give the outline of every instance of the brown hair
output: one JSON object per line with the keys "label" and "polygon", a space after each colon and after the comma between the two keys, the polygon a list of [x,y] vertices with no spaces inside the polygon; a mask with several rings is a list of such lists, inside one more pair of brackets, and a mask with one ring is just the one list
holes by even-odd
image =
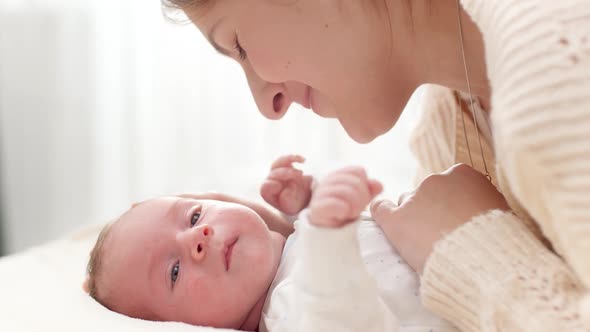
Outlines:
{"label": "brown hair", "polygon": [[162,6],[163,8],[172,9],[180,9],[197,1],[198,0],[161,0]]}
{"label": "brown hair", "polygon": [[90,253],[90,258],[87,267],[87,277],[84,287],[88,294],[98,302],[104,305],[101,300],[98,293],[98,285],[99,281],[103,264],[104,248],[104,244],[106,239],[110,233],[112,226],[115,222],[110,222],[102,229],[99,235],[93,248]]}
{"label": "brown hair", "polygon": [[189,21],[185,13],[188,10],[194,10],[204,5],[210,1],[208,0],[161,0],[162,11],[165,18],[176,23],[185,23],[189,22]]}

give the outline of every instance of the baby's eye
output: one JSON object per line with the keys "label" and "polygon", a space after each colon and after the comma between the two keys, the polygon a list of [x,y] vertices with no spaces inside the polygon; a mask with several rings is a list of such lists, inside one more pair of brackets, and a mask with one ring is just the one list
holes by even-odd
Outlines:
{"label": "baby's eye", "polygon": [[191,227],[195,225],[198,221],[200,217],[200,212],[198,211],[194,213],[193,214],[191,217],[191,222],[190,220],[191,226]]}
{"label": "baby's eye", "polygon": [[171,271],[171,279],[172,285],[173,287],[178,277],[180,268],[179,265],[178,261],[173,267]]}

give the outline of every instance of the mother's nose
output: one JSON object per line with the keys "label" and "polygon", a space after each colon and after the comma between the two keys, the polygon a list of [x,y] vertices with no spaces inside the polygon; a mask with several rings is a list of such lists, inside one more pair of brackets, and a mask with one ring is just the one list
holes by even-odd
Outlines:
{"label": "mother's nose", "polygon": [[285,115],[293,100],[291,99],[285,86],[283,83],[271,83],[262,79],[249,67],[244,67],[250,89],[260,113],[269,119],[273,120],[277,120],[281,118]]}

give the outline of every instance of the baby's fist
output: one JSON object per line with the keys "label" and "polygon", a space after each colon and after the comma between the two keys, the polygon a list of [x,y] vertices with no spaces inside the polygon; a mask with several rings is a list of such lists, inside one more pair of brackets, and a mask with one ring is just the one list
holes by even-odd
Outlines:
{"label": "baby's fist", "polygon": [[382,191],[382,186],[378,181],[368,178],[366,172],[362,167],[353,166],[341,169],[331,173],[321,181],[316,188],[310,203],[310,222],[316,226],[327,227],[340,227],[357,219],[366,206],[370,203],[373,198]]}
{"label": "baby's fist", "polygon": [[302,171],[293,167],[294,162],[302,163],[305,159],[298,155],[287,155],[279,158],[274,162],[267,178],[261,187],[260,193],[265,201],[282,212],[288,215],[294,215],[298,213],[308,205],[311,195],[311,187],[313,179],[310,175],[304,175]]}

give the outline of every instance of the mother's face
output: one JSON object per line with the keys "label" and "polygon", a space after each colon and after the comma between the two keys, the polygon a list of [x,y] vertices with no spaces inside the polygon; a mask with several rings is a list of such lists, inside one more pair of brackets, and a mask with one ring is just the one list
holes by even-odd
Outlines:
{"label": "mother's face", "polygon": [[364,0],[345,1],[332,0],[208,0],[204,7],[186,11],[191,19],[217,49],[240,63],[246,75],[250,88],[261,113],[271,119],[280,119],[293,101],[323,117],[337,118],[350,136],[358,142],[365,143],[388,131],[395,123],[415,86],[408,79],[407,67],[402,66],[400,47],[393,47],[390,26],[382,1]]}

